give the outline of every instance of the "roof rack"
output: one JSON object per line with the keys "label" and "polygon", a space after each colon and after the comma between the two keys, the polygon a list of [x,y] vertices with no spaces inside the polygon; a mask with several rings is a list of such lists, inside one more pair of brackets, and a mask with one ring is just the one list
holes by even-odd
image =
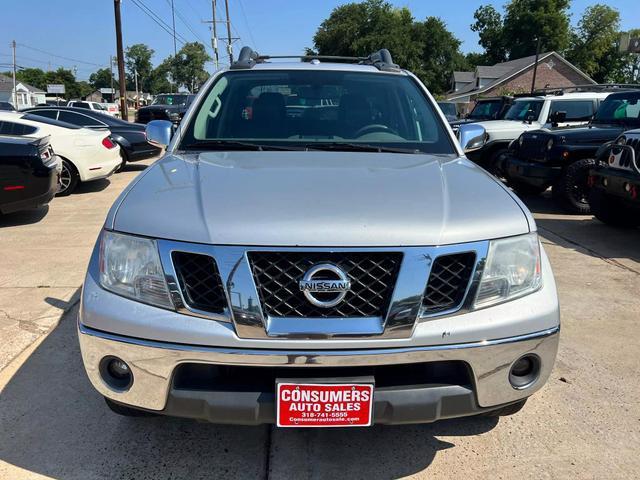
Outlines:
{"label": "roof rack", "polygon": [[399,72],[401,68],[393,62],[390,52],[386,49],[382,49],[375,52],[366,57],[336,56],[322,55],[260,55],[250,47],[244,46],[241,50],[238,59],[231,64],[230,69],[250,69],[259,63],[264,63],[269,60],[276,59],[299,59],[303,62],[309,62],[313,60],[328,60],[334,62],[338,62],[351,63],[363,65],[371,65],[382,71]]}
{"label": "roof rack", "polygon": [[533,92],[519,93],[512,95],[515,97],[527,97],[539,95],[563,95],[564,93],[575,92],[595,92],[611,90],[617,90],[640,89],[640,84],[626,84],[608,83],[606,84],[591,84],[577,85],[562,87],[547,87],[533,90]]}

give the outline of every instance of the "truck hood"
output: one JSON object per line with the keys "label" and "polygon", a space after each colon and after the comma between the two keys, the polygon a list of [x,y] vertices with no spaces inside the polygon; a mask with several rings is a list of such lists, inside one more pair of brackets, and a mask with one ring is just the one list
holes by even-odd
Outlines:
{"label": "truck hood", "polygon": [[130,189],[107,221],[107,226],[119,231],[159,238],[219,245],[308,246],[395,246],[438,245],[475,241],[526,233],[534,227],[528,213],[508,190],[490,175],[467,160],[450,156],[375,153],[313,152],[246,152],[242,151],[168,155],[148,169]]}
{"label": "truck hood", "polygon": [[520,131],[520,132],[533,129],[540,129],[540,124],[535,121],[531,124],[525,122],[513,120],[487,120],[489,121],[473,122],[484,127],[487,132],[498,131]]}
{"label": "truck hood", "polygon": [[599,145],[608,141],[613,140],[625,130],[622,125],[604,125],[590,124],[592,125],[577,127],[558,127],[550,129],[544,129],[540,131],[559,139],[562,144],[581,145],[579,144]]}

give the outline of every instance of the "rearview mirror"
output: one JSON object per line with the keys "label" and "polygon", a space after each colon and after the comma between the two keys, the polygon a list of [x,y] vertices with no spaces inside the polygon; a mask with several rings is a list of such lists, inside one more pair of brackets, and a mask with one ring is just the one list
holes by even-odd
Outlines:
{"label": "rearview mirror", "polygon": [[472,123],[467,124],[460,125],[458,136],[460,145],[465,153],[471,152],[480,148],[486,143],[486,132],[484,127],[478,124]]}
{"label": "rearview mirror", "polygon": [[148,142],[154,145],[165,149],[170,143],[174,127],[172,122],[164,120],[153,120],[148,123],[145,130]]}

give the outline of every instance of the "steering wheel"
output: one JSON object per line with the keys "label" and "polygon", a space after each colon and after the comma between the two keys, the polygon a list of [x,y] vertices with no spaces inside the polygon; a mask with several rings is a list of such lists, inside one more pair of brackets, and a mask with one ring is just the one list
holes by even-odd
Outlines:
{"label": "steering wheel", "polygon": [[386,125],[380,124],[370,124],[372,125],[367,125],[361,128],[355,133],[354,137],[360,137],[364,135],[369,133],[380,132],[386,132],[398,135],[397,132]]}

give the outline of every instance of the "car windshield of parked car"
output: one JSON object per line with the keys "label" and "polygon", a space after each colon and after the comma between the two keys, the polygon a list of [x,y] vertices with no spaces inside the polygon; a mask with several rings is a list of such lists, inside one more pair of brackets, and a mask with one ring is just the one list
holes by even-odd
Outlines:
{"label": "car windshield of parked car", "polygon": [[640,93],[636,93],[625,97],[616,96],[605,99],[598,109],[594,118],[593,123],[620,123],[635,126],[640,126]]}
{"label": "car windshield of parked car", "polygon": [[209,89],[187,127],[180,148],[201,149],[225,147],[234,142],[236,148],[270,146],[297,149],[320,149],[380,151],[394,149],[403,153],[455,153],[453,143],[447,134],[433,104],[410,76],[403,75],[345,71],[269,70],[271,71],[228,72],[219,77]]}
{"label": "car windshield of parked car", "polygon": [[480,119],[485,120],[492,119],[496,119],[501,109],[502,102],[499,100],[492,100],[490,101],[482,101],[477,103],[469,114],[467,118],[474,119]]}
{"label": "car windshield of parked car", "polygon": [[159,95],[155,97],[155,98],[152,104],[155,105],[186,105],[188,101],[188,95]]}
{"label": "car windshield of parked car", "polygon": [[445,115],[447,115],[455,117],[457,116],[457,112],[456,107],[454,103],[444,102],[438,102],[438,104]]}
{"label": "car windshield of parked car", "polygon": [[528,117],[532,116],[537,120],[543,105],[543,101],[539,100],[518,100],[513,103],[503,118],[506,120],[514,120],[525,121]]}

